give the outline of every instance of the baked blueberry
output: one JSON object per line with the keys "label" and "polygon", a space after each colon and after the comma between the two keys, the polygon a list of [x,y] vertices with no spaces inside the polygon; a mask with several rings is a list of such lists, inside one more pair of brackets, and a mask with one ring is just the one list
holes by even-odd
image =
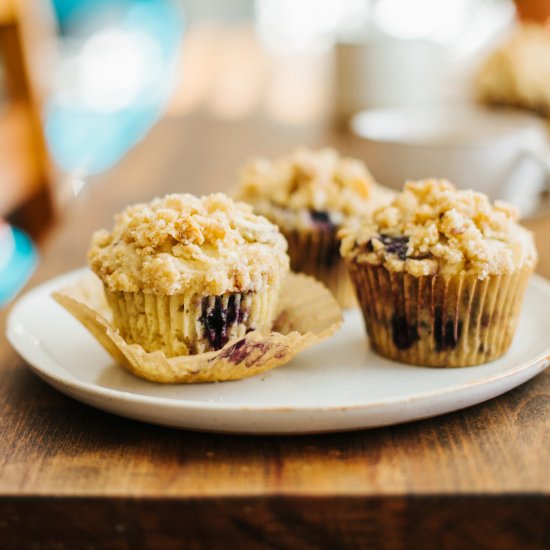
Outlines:
{"label": "baked blueberry", "polygon": [[405,236],[392,236],[384,234],[380,234],[379,238],[384,245],[387,252],[393,254],[397,255],[401,260],[405,260],[407,256],[407,252],[409,241],[409,237]]}
{"label": "baked blueberry", "polygon": [[332,222],[331,217],[329,212],[323,211],[311,210],[310,213],[311,219],[315,225],[319,228],[323,230],[334,230],[336,227],[334,223]]}

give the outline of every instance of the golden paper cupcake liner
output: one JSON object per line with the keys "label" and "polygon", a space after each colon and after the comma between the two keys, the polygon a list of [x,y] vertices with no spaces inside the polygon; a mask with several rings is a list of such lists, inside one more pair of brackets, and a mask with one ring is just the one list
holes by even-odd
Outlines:
{"label": "golden paper cupcake liner", "polygon": [[271,332],[255,330],[227,342],[222,349],[205,353],[167,357],[162,351],[148,352],[139,344],[127,342],[111,322],[111,311],[106,301],[102,283],[92,274],[88,274],[72,286],[52,294],[53,298],[86,327],[117,363],[138,377],[161,383],[193,383],[235,380],[252,376],[285,364],[302,351],[329,337],[342,325],[342,313],[331,293],[320,283],[304,275],[290,274],[284,282]]}
{"label": "golden paper cupcake liner", "polygon": [[317,228],[289,230],[281,227],[282,232],[288,241],[289,247],[288,251],[292,270],[310,275],[320,281],[331,291],[342,308],[354,307],[357,303],[353,286],[347,271],[346,265],[339,252],[341,242],[337,237],[337,229],[318,229]]}
{"label": "golden paper cupcake liner", "polygon": [[158,296],[150,294],[122,292],[112,292],[105,287],[105,295],[113,314],[113,324],[127,343],[138,343],[147,351],[163,351],[167,357],[208,352],[219,349],[230,340],[241,337],[251,330],[270,331],[279,297],[279,289],[269,289],[262,292],[228,293],[218,296],[203,296],[196,293],[183,293],[171,296]]}
{"label": "golden paper cupcake liner", "polygon": [[444,367],[470,366],[489,362],[503,355],[511,344],[517,326],[522,301],[533,268],[524,268],[512,274],[490,276],[482,280],[474,276],[462,274],[450,278],[440,275],[416,277],[407,273],[389,271],[385,267],[350,262],[349,267],[363,314],[367,331],[373,349],[383,356],[401,362],[427,366]]}

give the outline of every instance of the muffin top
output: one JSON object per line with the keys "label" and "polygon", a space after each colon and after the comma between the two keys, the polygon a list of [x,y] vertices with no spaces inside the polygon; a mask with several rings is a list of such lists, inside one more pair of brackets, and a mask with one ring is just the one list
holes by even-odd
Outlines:
{"label": "muffin top", "polygon": [[319,214],[337,226],[345,219],[363,214],[374,207],[389,201],[390,191],[378,186],[362,161],[350,158],[342,157],[334,150],[329,148],[321,149],[317,151],[301,148],[290,155],[273,161],[261,158],[249,162],[242,170],[237,193],[238,198],[254,205],[256,211],[269,216],[283,226],[287,220],[295,225],[310,225],[318,220]]}
{"label": "muffin top", "polygon": [[160,295],[169,295],[191,291],[204,295],[218,295],[227,292],[257,291],[280,280],[288,270],[287,243],[277,227],[261,216],[253,215],[250,205],[235,202],[223,194],[215,194],[199,198],[189,194],[172,194],[162,198],[156,198],[151,203],[132,205],[115,217],[115,225],[112,231],[100,230],[93,235],[88,257],[90,267],[111,291],[142,292]]}
{"label": "muffin top", "polygon": [[415,276],[432,275],[438,273],[452,275],[462,273],[473,274],[482,279],[490,275],[510,273],[524,266],[536,264],[537,255],[532,234],[517,223],[518,215],[515,207],[499,201],[492,205],[486,195],[470,190],[459,190],[446,180],[427,179],[420,181],[406,183],[404,189],[389,205],[379,208],[359,222],[340,231],[343,240],[341,250],[343,257],[356,262],[383,266],[392,271],[405,271]]}
{"label": "muffin top", "polygon": [[477,78],[478,94],[481,100],[490,102],[508,104],[519,104],[532,109],[548,111],[550,102],[550,94],[548,83],[550,76],[550,31],[548,27],[535,23],[525,23],[518,26],[508,40],[491,54],[484,64]]}

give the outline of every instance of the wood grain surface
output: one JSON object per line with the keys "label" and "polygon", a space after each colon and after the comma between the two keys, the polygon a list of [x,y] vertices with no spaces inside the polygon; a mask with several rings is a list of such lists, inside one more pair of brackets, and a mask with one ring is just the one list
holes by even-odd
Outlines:
{"label": "wood grain surface", "polygon": [[[6,342],[4,335],[6,311],[0,319],[0,548],[176,548],[225,547],[316,548],[320,547],[427,548],[545,548],[550,542],[550,371],[492,401],[441,417],[393,427],[339,434],[293,437],[247,437],[195,433],[158,427],[112,416],[69,399],[38,379]],[[91,231],[111,224],[112,215],[129,203],[167,192],[227,190],[234,182],[237,168],[249,155],[283,153],[299,144],[334,144],[346,152],[360,156],[361,144],[323,129],[293,129],[271,126],[262,121],[238,124],[218,123],[199,118],[165,120],[109,174],[92,181],[53,233],[39,269],[30,286],[83,264]],[[541,273],[550,277],[550,251],[545,240],[550,233],[550,217],[529,222],[539,239]]]}

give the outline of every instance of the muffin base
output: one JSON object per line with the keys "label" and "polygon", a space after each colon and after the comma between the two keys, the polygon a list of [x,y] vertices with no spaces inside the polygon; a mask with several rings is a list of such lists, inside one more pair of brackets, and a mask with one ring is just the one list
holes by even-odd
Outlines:
{"label": "muffin base", "polygon": [[289,230],[281,227],[282,232],[289,244],[288,253],[290,257],[291,269],[296,272],[300,272],[314,277],[325,285],[332,293],[340,306],[345,309],[357,306],[354,289],[345,264],[339,253],[341,241],[337,237],[338,227],[316,229],[318,228]]}
{"label": "muffin base", "polygon": [[126,342],[112,324],[111,311],[106,301],[103,285],[94,274],[88,272],[77,277],[66,287],[52,293],[52,297],[86,328],[111,356],[116,363],[136,376],[156,383],[193,383],[218,382],[248,378],[285,364],[302,352],[326,339],[339,329],[343,320],[341,311],[331,293],[319,282],[308,276],[291,273],[283,280],[274,323],[269,333],[262,334],[258,331],[251,331],[241,338],[231,340],[220,350],[206,353],[169,357],[160,351],[146,352],[141,345]]}
{"label": "muffin base", "polygon": [[249,331],[256,330],[263,332],[270,331],[278,302],[279,290],[269,289],[261,292],[228,293],[217,296],[204,296],[193,293],[185,293],[168,296],[158,296],[151,294],[120,292],[112,292],[104,286],[105,296],[113,314],[113,325],[128,344],[137,343],[147,352],[162,351],[168,357],[197,354],[221,349],[229,340],[242,337]]}
{"label": "muffin base", "polygon": [[506,352],[511,344],[517,326],[522,300],[533,268],[525,268],[511,274],[490,276],[482,280],[474,276],[461,274],[454,277],[445,277],[440,275],[415,277],[407,273],[388,271],[386,267],[350,262],[349,267],[363,314],[367,331],[373,349],[382,356],[401,362],[425,366],[448,367],[472,366],[495,360]]}

